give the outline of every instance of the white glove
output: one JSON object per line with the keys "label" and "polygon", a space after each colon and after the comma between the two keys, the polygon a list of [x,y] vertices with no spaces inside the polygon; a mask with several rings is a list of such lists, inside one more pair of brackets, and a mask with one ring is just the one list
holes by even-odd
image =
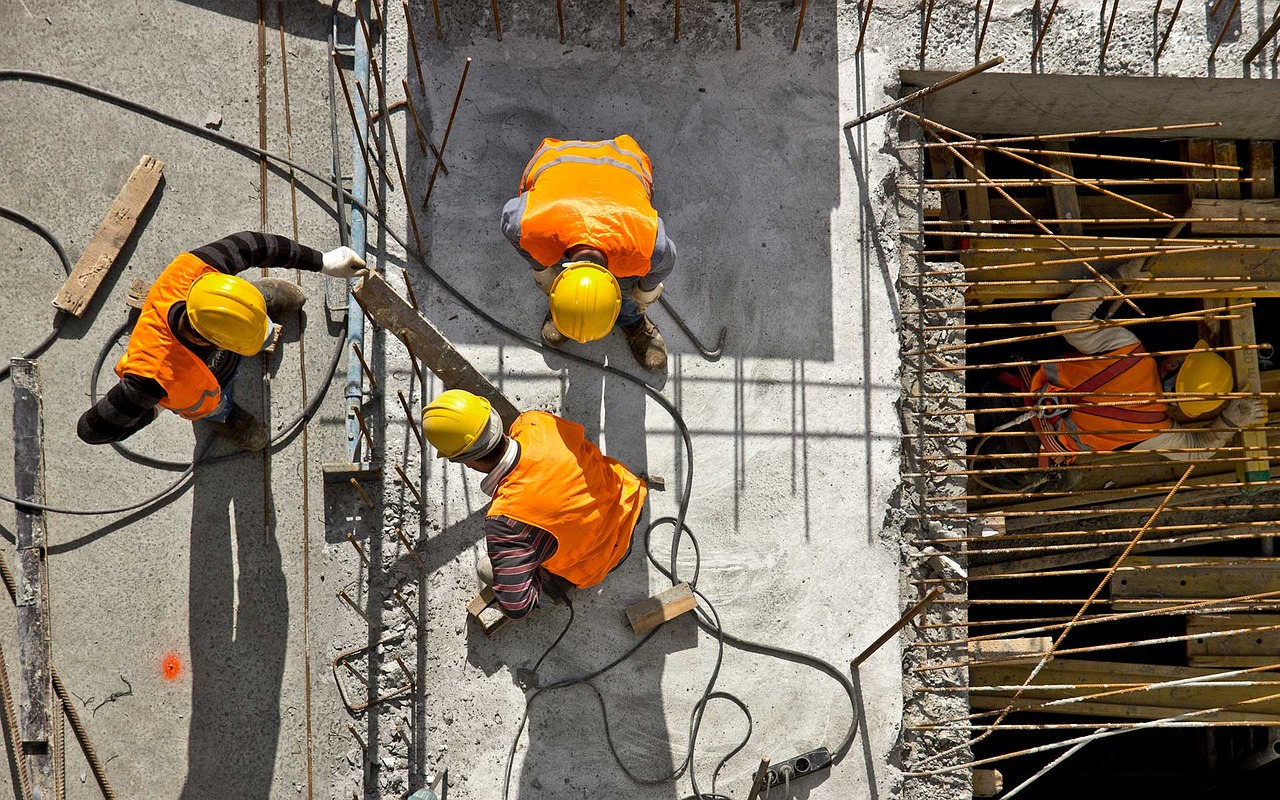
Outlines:
{"label": "white glove", "polygon": [[1222,420],[1230,426],[1239,428],[1255,426],[1261,424],[1266,420],[1267,414],[1266,408],[1259,398],[1235,398],[1230,401],[1221,415]]}
{"label": "white glove", "polygon": [[1116,279],[1127,282],[1150,279],[1152,276],[1150,272],[1144,268],[1145,259],[1135,259],[1125,262],[1115,269],[1113,276]]}
{"label": "white glove", "polygon": [[648,307],[660,297],[664,290],[664,286],[661,282],[653,289],[649,291],[643,290],[638,281],[631,290],[630,297],[637,305],[640,313],[645,313]]}
{"label": "white glove", "polygon": [[557,273],[557,269],[550,267],[539,269],[533,269],[532,272],[535,282],[544,295],[549,295]]}
{"label": "white glove", "polygon": [[366,262],[349,247],[343,246],[324,253],[321,272],[327,276],[337,278],[352,278],[360,276],[360,270],[366,267]]}

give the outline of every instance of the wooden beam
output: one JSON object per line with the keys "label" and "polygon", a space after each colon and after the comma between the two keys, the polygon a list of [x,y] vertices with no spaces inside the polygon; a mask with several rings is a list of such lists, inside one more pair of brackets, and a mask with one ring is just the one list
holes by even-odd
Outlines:
{"label": "wooden beam", "polygon": [[[51,638],[45,522],[43,512],[16,506],[15,533],[18,561],[17,612],[21,674],[19,725],[28,769],[28,783],[40,791],[38,796],[53,797],[54,768],[51,738],[54,734],[54,704],[51,671]],[[14,396],[13,415],[16,496],[20,499],[43,503],[44,499],[44,468],[42,435],[41,387],[35,360],[15,358],[10,362]]]}
{"label": "wooden beam", "polygon": [[370,272],[357,283],[353,293],[368,315],[388,331],[403,341],[413,357],[420,359],[440,379],[447,389],[462,389],[488,398],[508,429],[519,413],[516,407],[444,337],[441,332],[389,286],[380,275]]}
{"label": "wooden beam", "polygon": [[[1153,216],[1122,200],[1105,195],[1090,192],[1078,197],[1082,219],[1111,219],[1139,217],[1149,220]],[[1166,213],[1181,217],[1186,211],[1190,202],[1185,193],[1126,193],[1126,197]],[[1006,200],[998,195],[990,198],[991,219],[1023,221],[1025,217]],[[1037,218],[1046,219],[1054,218],[1052,201],[1045,197],[1018,198],[1018,202]],[[1148,226],[1167,227],[1167,221],[1157,219],[1150,222],[1124,224],[1109,226],[1127,228]],[[1103,226],[1089,225],[1090,230],[1097,230]],[[999,230],[1009,230],[1008,226],[1002,226]]]}
{"label": "wooden beam", "polygon": [[1274,145],[1273,141],[1253,140],[1249,142],[1250,162],[1249,176],[1254,179],[1251,185],[1251,198],[1256,199],[1267,199],[1275,197]]}
{"label": "wooden beam", "polygon": [[[1216,708],[1276,693],[1273,686],[1209,686],[1194,683],[1170,688],[1128,692],[1040,709],[1036,713],[1088,715],[1128,719],[1159,719],[1197,710]],[[1048,662],[1016,705],[1023,707],[1048,700],[1096,694],[1109,690],[1097,686],[1066,689],[1038,689],[1035,684],[1144,684],[1215,675],[1219,670],[1149,664],[1093,661],[1064,658]],[[970,667],[970,681],[973,686],[1016,686],[1025,681],[1034,664],[978,664]],[[1198,721],[1244,721],[1261,720],[1280,723],[1280,698],[1193,717]],[[1014,691],[975,691],[969,695],[973,710],[1005,707]],[[1280,681],[1280,673],[1259,672],[1240,679],[1247,681]]]}
{"label": "wooden beam", "polygon": [[[1082,215],[1077,189],[1074,184],[1055,185],[1049,188],[1056,218],[1065,219],[1080,219]],[[1044,156],[1046,165],[1053,169],[1066,174],[1074,175],[1072,159],[1066,153],[1070,152],[1069,140],[1052,140],[1043,143],[1043,149],[1056,152]],[[1083,234],[1083,224],[1077,223],[1061,223],[1058,228],[1062,234]]]}
{"label": "wooden beam", "polygon": [[[1208,139],[1191,139],[1183,142],[1183,156],[1184,160],[1207,164],[1215,164],[1215,154],[1213,141]],[[1217,183],[1193,183],[1188,185],[1187,191],[1192,200],[1204,198],[1217,198]],[[1187,177],[1200,178],[1213,178],[1219,175],[1216,171],[1208,168],[1183,168],[1183,172]]]}
{"label": "wooden beam", "polygon": [[696,608],[697,604],[696,598],[687,582],[683,582],[665,590],[660,593],[627,608],[626,615],[635,635],[643,635],[661,624]]}
{"label": "wooden beam", "polygon": [[1186,632],[1190,635],[1225,632],[1247,628],[1260,628],[1260,630],[1221,636],[1214,636],[1187,640],[1186,647],[1189,664],[1193,666],[1210,666],[1235,667],[1243,660],[1251,661],[1251,666],[1264,666],[1280,662],[1280,614],[1198,614],[1188,616]]}
{"label": "wooden beam", "polygon": [[55,307],[75,316],[81,316],[90,304],[99,286],[134,232],[139,218],[152,198],[162,179],[163,162],[144,154],[115,199],[53,303]]}
{"label": "wooden beam", "polygon": [[1002,773],[996,769],[974,769],[972,773],[972,793],[974,797],[995,797],[1003,791],[1004,785]]}
{"label": "wooden beam", "polygon": [[[954,180],[957,176],[954,162],[950,153],[942,148],[930,148],[928,152],[932,175],[933,179]],[[962,209],[960,190],[952,188],[944,188],[940,190],[942,218],[949,221],[960,221],[965,219]]]}
{"label": "wooden beam", "polygon": [[[1265,483],[1270,480],[1271,473],[1268,456],[1265,420],[1262,425],[1241,429],[1241,440],[1248,460],[1238,465],[1237,469],[1246,484]],[[1257,350],[1230,350],[1230,355],[1234,373],[1236,391],[1259,393],[1262,385]],[[1230,343],[1235,346],[1252,347],[1257,344],[1253,308],[1238,309],[1233,319],[1229,320]]]}
{"label": "wooden beam", "polygon": [[[990,194],[987,188],[982,186],[972,186],[964,190],[967,218],[971,220],[986,219],[991,219],[992,211]],[[985,151],[976,150],[967,155],[973,166],[965,163],[963,170],[966,180],[973,181],[978,181],[978,170],[987,173],[985,159]],[[975,231],[990,231],[993,227],[989,224],[982,223],[971,226]]]}
{"label": "wooden beam", "polygon": [[1280,585],[1280,561],[1199,555],[1193,556],[1130,556],[1110,581],[1111,608],[1115,611],[1132,611],[1196,600],[1223,599],[1273,591]]}
{"label": "wooden beam", "polygon": [[1002,639],[970,641],[967,646],[971,665],[986,662],[1013,663],[1036,663],[1048,652],[1052,641],[1049,636],[1039,636],[1010,639]]}
{"label": "wooden beam", "polygon": [[1191,223],[1191,234],[1218,234],[1260,236],[1280,236],[1280,200],[1271,198],[1250,200],[1230,199],[1199,199],[1192,202],[1188,216],[1213,219],[1216,221]]}
{"label": "wooden beam", "polygon": [[[1234,141],[1215,140],[1213,145],[1214,153],[1214,160],[1217,164],[1234,166],[1238,165],[1236,145]],[[1230,180],[1226,180],[1214,184],[1219,199],[1240,199],[1241,195],[1240,188],[1240,183]],[[1232,176],[1217,172],[1218,177],[1230,178]]]}

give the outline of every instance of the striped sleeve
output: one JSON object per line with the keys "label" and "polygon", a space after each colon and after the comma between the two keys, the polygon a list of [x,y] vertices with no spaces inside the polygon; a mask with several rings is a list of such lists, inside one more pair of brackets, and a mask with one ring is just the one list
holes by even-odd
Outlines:
{"label": "striped sleeve", "polygon": [[538,573],[539,566],[555,554],[558,542],[550,532],[503,516],[486,517],[485,528],[487,552],[493,567],[494,591],[504,614],[513,619],[520,619],[526,616],[537,606],[541,591],[541,579]]}
{"label": "striped sleeve", "polygon": [[323,253],[300,244],[286,237],[252,231],[243,231],[197,248],[190,252],[202,261],[225,273],[236,274],[252,267],[273,268],[292,268],[314,272],[322,269]]}
{"label": "striped sleeve", "polygon": [[91,408],[82,415],[77,426],[77,433],[80,439],[89,444],[102,444],[124,440],[153,421],[156,407],[166,394],[155,380],[135,375],[125,375],[117,385],[113,388]]}

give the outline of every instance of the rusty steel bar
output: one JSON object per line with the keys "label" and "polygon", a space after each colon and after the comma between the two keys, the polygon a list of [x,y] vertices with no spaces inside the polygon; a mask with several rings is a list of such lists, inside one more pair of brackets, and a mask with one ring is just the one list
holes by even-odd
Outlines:
{"label": "rusty steel bar", "polygon": [[912,93],[876,110],[867,113],[843,125],[843,130],[849,130],[889,112],[900,108],[937,91],[946,88],[1003,63],[1005,59],[1001,57],[997,57],[969,69],[953,75],[936,83]]}
{"label": "rusty steel bar", "polygon": [[850,669],[854,671],[866,660],[921,612],[942,592],[944,587],[937,586],[932,588],[918,601],[909,608],[896,622],[871,644],[858,654],[850,663]]}
{"label": "rusty steel bar", "polygon": [[[447,147],[447,143],[459,105],[466,79],[472,60],[469,56],[464,61],[464,67],[455,96],[440,148],[441,157]],[[440,163],[440,159],[436,164],[432,171],[422,206],[424,211],[428,206]],[[496,0],[494,0],[495,5],[496,9]]]}

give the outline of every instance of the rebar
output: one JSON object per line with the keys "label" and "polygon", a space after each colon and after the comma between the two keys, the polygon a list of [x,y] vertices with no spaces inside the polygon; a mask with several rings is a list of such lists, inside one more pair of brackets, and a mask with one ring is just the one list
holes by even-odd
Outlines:
{"label": "rebar", "polygon": [[[360,152],[365,164],[367,175],[375,174],[368,156],[369,147],[364,137],[360,132],[353,102],[349,91],[339,55],[335,52],[332,57],[342,90],[352,122],[353,134],[357,141]],[[368,188],[372,192],[380,213],[386,213],[376,181],[369,181]]]}
{"label": "rebar", "polygon": [[[472,59],[467,57],[464,63],[464,67],[455,96],[440,149],[440,156],[443,156],[456,114]],[[422,206],[424,210],[427,208],[440,164],[439,158],[432,171]],[[494,1],[496,10],[496,0]]]}
{"label": "rebar", "polygon": [[[1172,30],[1183,4],[1183,0],[1177,0],[1177,1],[1154,57],[1154,61],[1158,62],[1169,40]],[[1157,5],[1155,12],[1157,19],[1159,12],[1159,5]]]}
{"label": "rebar", "polygon": [[1058,5],[1058,0],[1053,0],[1038,34],[1031,53],[1031,61],[1034,63],[1038,55],[1047,32],[1052,21]]}
{"label": "rebar", "polygon": [[399,464],[394,465],[404,483],[414,496],[420,509],[423,505],[421,495],[419,491],[412,481]]}
{"label": "rebar", "polygon": [[1208,61],[1212,62],[1216,55],[1218,49],[1230,28],[1230,23],[1239,9],[1242,0],[1234,0],[1227,17],[1221,29],[1216,38],[1208,56]]}
{"label": "rebar", "polygon": [[871,644],[859,653],[850,663],[850,669],[854,671],[868,658],[903,628],[922,611],[942,592],[944,587],[938,586],[932,588],[918,601],[902,614],[899,620],[895,623]]}
{"label": "rebar", "polygon": [[349,480],[350,485],[357,491],[365,503],[368,508],[374,508],[374,503],[366,491],[360,483],[355,477],[351,477]]}
{"label": "rebar", "polygon": [[[1106,54],[1108,50],[1117,13],[1119,4],[1119,0],[1112,0],[1112,7],[1104,38],[1100,50],[1100,66],[1105,63]],[[1107,0],[1103,0],[1103,8],[1105,11]]]}
{"label": "rebar", "polygon": [[1005,62],[1003,57],[997,57],[967,70],[952,75],[945,79],[910,94],[876,110],[867,113],[843,125],[843,130],[849,130],[889,112],[898,109],[935,92],[953,85]]}
{"label": "rebar", "polygon": [[855,48],[855,53],[861,52],[864,42],[865,35],[874,5],[874,0],[866,0],[866,5],[865,10],[860,19],[858,39]]}
{"label": "rebar", "polygon": [[410,113],[418,139],[422,155],[426,156],[428,147],[439,165],[440,169],[446,177],[450,174],[447,165],[443,160],[442,154],[435,146],[426,135],[421,125],[407,80],[402,79],[402,84],[405,94],[406,106]]}
{"label": "rebar", "polygon": [[796,53],[800,41],[801,33],[804,23],[807,10],[807,6],[808,0],[801,0],[799,14],[795,33],[794,37],[792,50]]}
{"label": "rebar", "polygon": [[491,5],[492,13],[497,39],[500,43],[502,40],[502,32],[499,9],[497,0],[491,0]]}
{"label": "rebar", "polygon": [[412,412],[411,407],[402,390],[397,390],[398,399],[405,412],[409,428],[413,431],[419,443],[420,448],[425,447],[425,440]]}
{"label": "rebar", "polygon": [[[410,49],[419,84],[423,91],[427,90],[427,85],[421,64],[419,50],[408,4],[408,0],[401,0]],[[405,95],[407,100],[409,94],[406,81]]]}
{"label": "rebar", "polygon": [[[0,698],[3,702],[5,721],[10,747],[10,755],[13,760],[18,784],[17,788],[21,800],[31,800],[31,796],[27,773],[24,745],[19,731],[14,701],[5,658],[2,645],[0,647]],[[11,597],[14,591],[10,585]]]}
{"label": "rebar", "polygon": [[360,348],[359,344],[352,342],[351,347],[357,358],[361,367],[374,389],[379,385],[375,375],[369,366]]}
{"label": "rebar", "polygon": [[1243,60],[1246,65],[1253,61],[1276,35],[1280,30],[1280,8],[1277,9],[1269,26],[1262,33],[1257,41],[1247,53]]}
{"label": "rebar", "polygon": [[[416,548],[400,527],[395,527],[396,533],[408,553],[418,567],[422,569],[425,565],[417,553]],[[421,502],[420,496],[418,501]]]}

